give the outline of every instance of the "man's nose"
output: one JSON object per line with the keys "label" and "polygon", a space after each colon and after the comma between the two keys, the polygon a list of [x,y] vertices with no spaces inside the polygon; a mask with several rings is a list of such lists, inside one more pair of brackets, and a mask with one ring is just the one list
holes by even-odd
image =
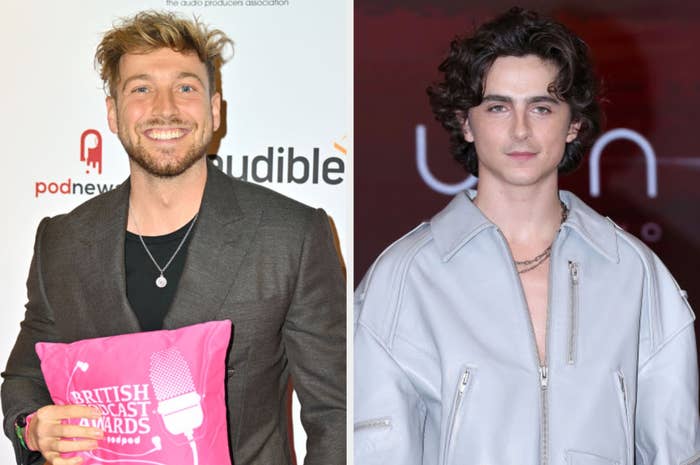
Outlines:
{"label": "man's nose", "polygon": [[513,121],[512,120],[511,133],[513,139],[518,140],[525,140],[529,138],[531,134],[531,129],[530,124],[527,113],[524,111],[515,111]]}
{"label": "man's nose", "polygon": [[159,116],[168,117],[178,113],[178,109],[175,101],[175,97],[171,91],[163,90],[157,93],[154,104],[153,113]]}

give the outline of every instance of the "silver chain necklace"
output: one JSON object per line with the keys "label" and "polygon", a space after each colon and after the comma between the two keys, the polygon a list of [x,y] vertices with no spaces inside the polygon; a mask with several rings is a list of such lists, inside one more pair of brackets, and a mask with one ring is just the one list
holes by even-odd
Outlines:
{"label": "silver chain necklace", "polygon": [[160,275],[156,278],[155,283],[158,288],[162,288],[166,287],[168,282],[164,275],[164,273],[170,265],[184,244],[192,229],[198,217],[198,212],[194,217],[184,236],[180,242],[177,248],[165,265],[161,268],[151,253],[140,233],[140,228],[135,216],[132,211],[132,218],[136,227],[139,239],[150,259],[159,271]]}
{"label": "silver chain necklace", "polygon": [[[550,257],[551,253],[552,244],[550,244],[544,251],[532,259],[520,261],[514,260],[516,267],[524,267],[518,270],[518,274],[522,274],[532,270],[536,268],[546,261]],[[560,225],[564,223],[568,216],[569,211],[567,206],[560,199],[560,205],[562,210],[561,215]]]}

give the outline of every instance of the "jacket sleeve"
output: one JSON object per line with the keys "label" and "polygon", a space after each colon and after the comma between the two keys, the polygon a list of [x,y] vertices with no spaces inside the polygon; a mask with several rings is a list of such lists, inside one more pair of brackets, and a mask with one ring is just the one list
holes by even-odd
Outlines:
{"label": "jacket sleeve", "polygon": [[40,453],[28,451],[21,446],[14,430],[14,422],[18,415],[33,412],[42,407],[53,403],[44,381],[39,360],[34,348],[35,342],[53,340],[53,321],[43,289],[41,271],[41,238],[49,219],[44,219],[38,227],[33,256],[27,281],[28,300],[24,319],[21,324],[21,329],[2,376],[4,378],[1,391],[5,433],[13,443],[17,464],[26,465],[36,465],[46,463]]}
{"label": "jacket sleeve", "polygon": [[637,462],[644,465],[700,465],[700,420],[698,412],[698,377],[697,354],[693,321],[694,316],[686,297],[673,278],[657,257],[653,257],[647,278],[644,308],[641,329],[636,414],[636,446]]}
{"label": "jacket sleeve", "polygon": [[296,285],[283,330],[284,341],[293,383],[301,404],[301,420],[307,435],[307,452],[304,465],[340,465],[346,462],[346,432],[347,428],[346,405],[346,302],[345,281],[333,240],[327,215],[321,210],[316,210],[309,221],[302,250]]}
{"label": "jacket sleeve", "polygon": [[422,399],[401,366],[395,359],[385,343],[381,321],[387,321],[383,316],[389,307],[373,300],[365,301],[365,286],[369,280],[367,276],[355,294],[354,369],[354,465],[381,465],[388,464],[419,465],[423,463],[423,442],[426,409]]}

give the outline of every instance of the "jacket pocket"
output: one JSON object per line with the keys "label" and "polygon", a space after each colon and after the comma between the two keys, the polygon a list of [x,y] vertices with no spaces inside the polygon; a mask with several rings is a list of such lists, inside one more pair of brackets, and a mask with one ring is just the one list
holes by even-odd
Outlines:
{"label": "jacket pocket", "polygon": [[631,457],[631,452],[633,451],[633,447],[631,429],[631,424],[629,412],[629,403],[627,387],[625,380],[624,373],[620,370],[616,370],[615,375],[616,389],[617,393],[625,438],[625,451],[626,463],[630,464],[634,463]]}
{"label": "jacket pocket", "polygon": [[697,453],[693,456],[681,462],[681,465],[696,465],[700,464],[700,452],[698,453]]}
{"label": "jacket pocket", "polygon": [[609,458],[594,454],[575,450],[566,450],[566,465],[620,465],[620,462]]}
{"label": "jacket pocket", "polygon": [[354,423],[354,432],[376,429],[378,430],[387,429],[391,429],[391,418],[387,417],[379,418],[361,421]]}
{"label": "jacket pocket", "polygon": [[575,364],[577,347],[576,347],[578,327],[579,311],[579,266],[577,262],[569,261],[570,283],[570,289],[569,316],[570,320],[569,325],[568,352],[567,360],[568,364]]}
{"label": "jacket pocket", "polygon": [[473,368],[465,367],[461,374],[457,383],[448,421],[443,452],[443,465],[449,464],[454,443],[461,421],[464,403],[468,388],[472,384]]}
{"label": "jacket pocket", "polygon": [[[391,436],[393,425],[391,417],[382,417],[358,421],[354,423],[354,453],[357,463],[377,463],[377,461],[382,459],[383,453],[389,451],[393,446],[392,436]],[[371,459],[371,462],[366,462]]]}

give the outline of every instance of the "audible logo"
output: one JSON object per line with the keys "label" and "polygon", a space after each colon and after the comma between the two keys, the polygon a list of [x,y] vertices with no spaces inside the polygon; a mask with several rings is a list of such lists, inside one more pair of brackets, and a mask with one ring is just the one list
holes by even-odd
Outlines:
{"label": "audible logo", "polygon": [[[244,155],[234,163],[234,155],[219,156],[215,154],[210,156],[217,167],[230,176],[243,180],[249,180],[260,183],[269,182],[303,184],[308,183],[317,184],[321,183],[336,185],[344,182],[345,164],[341,157],[332,156],[321,160],[320,148],[313,148],[311,159],[303,155],[296,155],[294,147],[276,147],[269,146],[265,155],[258,155],[254,156]],[[346,153],[346,149],[336,147],[342,153]]]}

